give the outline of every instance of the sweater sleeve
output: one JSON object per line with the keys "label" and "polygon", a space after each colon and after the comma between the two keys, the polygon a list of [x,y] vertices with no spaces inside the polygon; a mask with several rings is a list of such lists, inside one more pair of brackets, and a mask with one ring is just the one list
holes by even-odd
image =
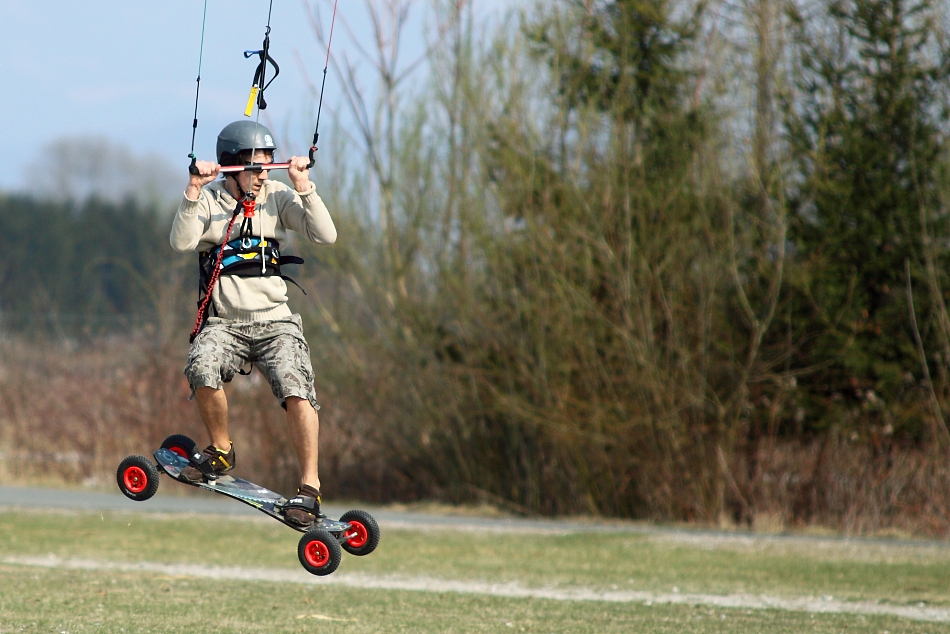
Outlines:
{"label": "sweater sleeve", "polygon": [[299,193],[291,189],[280,192],[279,211],[280,219],[283,226],[305,236],[311,242],[322,245],[334,244],[337,237],[337,232],[328,210],[320,197],[316,192],[315,186],[311,181],[309,190],[303,193]]}
{"label": "sweater sleeve", "polygon": [[210,209],[206,194],[203,190],[197,201],[190,200],[187,196],[183,196],[182,201],[174,218],[170,235],[170,244],[175,251],[182,252],[194,251],[207,228],[210,217]]}

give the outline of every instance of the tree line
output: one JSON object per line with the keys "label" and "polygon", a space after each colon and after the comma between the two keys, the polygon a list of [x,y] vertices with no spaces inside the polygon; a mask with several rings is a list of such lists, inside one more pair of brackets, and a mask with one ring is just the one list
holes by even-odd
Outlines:
{"label": "tree line", "polygon": [[167,231],[171,216],[155,207],[130,200],[123,202],[107,201],[94,196],[81,201],[54,201],[31,195],[0,195],[0,231],[4,237],[5,248],[0,253],[0,316],[4,329],[20,333],[52,332],[65,337],[97,335],[114,328],[125,328],[131,323],[153,321],[163,308],[158,301],[159,289],[169,283],[169,274],[182,260],[168,248]]}

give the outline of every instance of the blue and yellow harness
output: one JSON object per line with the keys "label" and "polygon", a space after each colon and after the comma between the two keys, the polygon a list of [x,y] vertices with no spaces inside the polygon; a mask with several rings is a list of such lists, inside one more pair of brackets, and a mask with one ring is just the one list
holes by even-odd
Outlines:
{"label": "blue and yellow harness", "polygon": [[199,305],[205,296],[212,276],[214,265],[217,260],[219,250],[224,250],[220,266],[220,275],[233,275],[241,277],[267,277],[275,275],[300,288],[299,284],[281,272],[281,266],[289,264],[301,264],[305,261],[301,257],[280,255],[279,241],[273,239],[245,236],[230,241],[225,244],[199,254]]}

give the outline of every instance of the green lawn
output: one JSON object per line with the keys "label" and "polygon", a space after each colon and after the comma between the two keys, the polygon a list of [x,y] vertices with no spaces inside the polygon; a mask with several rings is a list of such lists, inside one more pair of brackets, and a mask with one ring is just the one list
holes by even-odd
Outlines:
{"label": "green lawn", "polygon": [[[262,582],[214,582],[202,579],[157,577],[152,573],[63,571],[4,564],[0,568],[0,633],[21,631],[236,632],[461,632],[518,631],[547,632],[943,632],[949,625],[853,615],[816,615],[783,611],[714,609],[707,606],[679,606],[503,598],[445,593],[372,590]],[[585,588],[716,594],[744,593],[794,597],[832,595],[835,599],[936,606],[950,605],[950,549],[894,544],[743,540],[684,540],[676,537],[630,533],[597,534],[536,534],[454,530],[385,530],[378,552],[362,559],[345,555],[340,572],[518,583],[530,587]],[[295,549],[299,534],[271,520],[246,518],[0,510],[0,557],[47,556],[117,562],[184,563],[299,570]]]}

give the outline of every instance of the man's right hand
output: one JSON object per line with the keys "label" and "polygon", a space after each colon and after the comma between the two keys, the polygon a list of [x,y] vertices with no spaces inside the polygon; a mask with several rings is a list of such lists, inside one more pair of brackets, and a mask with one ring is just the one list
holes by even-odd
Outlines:
{"label": "man's right hand", "polygon": [[216,163],[208,161],[198,161],[194,164],[198,174],[190,174],[189,183],[185,191],[186,197],[194,201],[198,200],[202,187],[214,181],[217,177],[220,169],[220,165]]}

